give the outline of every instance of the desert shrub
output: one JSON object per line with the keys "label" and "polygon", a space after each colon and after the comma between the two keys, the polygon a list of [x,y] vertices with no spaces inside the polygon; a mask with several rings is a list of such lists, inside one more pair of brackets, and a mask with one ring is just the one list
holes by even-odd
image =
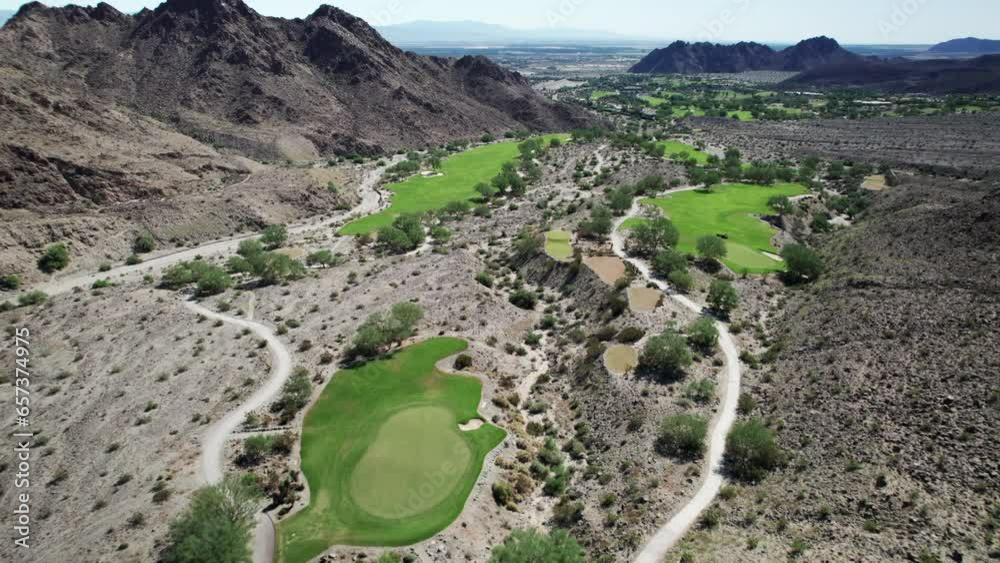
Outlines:
{"label": "desert shrub", "polygon": [[764,478],[768,472],[780,466],[783,461],[783,454],[777,445],[774,432],[758,419],[752,419],[735,424],[727,439],[724,466],[727,472],[735,478],[746,481],[755,482]]}
{"label": "desert shrub", "polygon": [[729,282],[722,280],[714,280],[710,286],[707,301],[711,309],[723,315],[727,315],[733,311],[738,306],[739,298],[737,291]]}
{"label": "desert shrub", "polygon": [[203,272],[196,284],[196,294],[200,297],[215,295],[222,293],[228,289],[232,284],[232,279],[225,272],[218,268],[213,266]]}
{"label": "desert shrub", "polygon": [[739,395],[738,402],[738,413],[745,416],[752,414],[756,407],[756,402],[750,394],[744,392]]}
{"label": "desert shrub", "polygon": [[47,247],[44,253],[38,260],[38,268],[45,273],[52,273],[63,269],[68,266],[70,259],[67,247],[63,243],[58,243]]}
{"label": "desert shrub", "polygon": [[664,278],[668,278],[675,272],[687,272],[687,258],[683,253],[673,248],[667,248],[657,253],[653,259],[651,265],[654,272],[658,277]]}
{"label": "desert shrub", "polygon": [[266,456],[270,454],[272,446],[272,437],[264,435],[255,435],[247,438],[243,440],[242,451],[239,457],[239,461],[242,465],[251,466],[259,464]]}
{"label": "desert shrub", "polygon": [[727,248],[724,240],[717,236],[713,235],[708,235],[698,239],[696,244],[699,253],[706,258],[712,260],[720,260],[727,255]]}
{"label": "desert shrub", "polygon": [[693,361],[690,351],[684,338],[672,330],[668,329],[661,334],[650,338],[645,345],[640,360],[642,366],[655,372],[661,377],[674,376],[690,365]]}
{"label": "desert shrub", "polygon": [[715,383],[709,379],[699,379],[701,380],[690,382],[686,387],[684,393],[685,397],[700,404],[707,404],[715,399]]}
{"label": "desert shrub", "polygon": [[705,417],[689,414],[677,414],[665,418],[661,423],[655,443],[655,448],[660,455],[676,457],[683,459],[695,459],[703,455],[705,448],[705,440],[708,428],[708,421]]}
{"label": "desert shrub", "polygon": [[397,344],[413,335],[417,324],[424,316],[423,310],[417,305],[407,302],[403,302],[395,305],[388,311],[377,312],[369,316],[359,328],[354,338],[352,348],[350,352],[351,356],[362,356],[371,357],[379,354],[392,345]]}
{"label": "desert shrub", "polygon": [[147,232],[136,237],[132,247],[134,254],[142,254],[152,252],[156,249],[156,243],[152,236]]}
{"label": "desert shrub", "polygon": [[487,272],[481,272],[475,276],[475,280],[480,284],[488,288],[492,288],[494,284],[494,277]]}
{"label": "desert shrub", "polygon": [[335,255],[329,250],[319,250],[308,255],[305,262],[310,266],[320,266],[326,268],[341,265],[345,260],[343,256]]}
{"label": "desert shrub", "polygon": [[510,484],[504,481],[497,481],[492,486],[492,495],[497,505],[505,507],[512,505],[515,497],[514,492]]}
{"label": "desert shrub", "polygon": [[566,531],[557,529],[548,534],[533,529],[512,531],[501,545],[494,547],[491,551],[490,563],[584,563],[586,559],[584,551],[575,540]]}
{"label": "desert shrub", "polygon": [[613,227],[612,213],[607,207],[600,205],[594,205],[591,210],[589,219],[581,222],[578,226],[578,232],[581,237],[598,240],[603,240],[610,234]]}
{"label": "desert shrub", "polygon": [[713,320],[706,317],[702,317],[687,326],[686,330],[688,338],[688,342],[694,347],[703,350],[713,350],[717,344],[719,336],[719,332]]}
{"label": "desert shrub", "polygon": [[616,338],[618,342],[625,344],[631,344],[637,342],[642,339],[645,333],[642,329],[635,327],[626,327],[619,332]]}
{"label": "desert shrub", "polygon": [[8,275],[0,277],[0,290],[8,290],[13,291],[18,290],[21,286],[21,281],[18,275]]}
{"label": "desert shrub", "polygon": [[519,308],[527,310],[532,310],[536,307],[538,299],[537,295],[533,292],[522,288],[513,291],[509,298],[510,303]]}
{"label": "desert shrub", "polygon": [[694,285],[694,279],[692,275],[686,271],[680,270],[674,270],[667,277],[668,281],[678,290],[685,293],[690,291]]}
{"label": "desert shrub", "polygon": [[630,251],[641,257],[652,257],[662,250],[676,246],[679,239],[679,233],[670,220],[665,218],[657,218],[639,224],[632,230],[628,239]]}
{"label": "desert shrub", "polygon": [[465,370],[473,365],[473,359],[470,355],[466,354],[460,354],[456,359],[454,363],[454,368],[457,370]]}
{"label": "desert shrub", "polygon": [[280,396],[271,406],[271,411],[280,414],[281,424],[288,424],[308,402],[312,392],[312,384],[310,380],[308,371],[299,365],[293,372],[282,388]]}
{"label": "desert shrub", "polygon": [[126,259],[125,264],[129,266],[133,266],[141,264],[143,261],[141,257],[136,254],[130,254]]}
{"label": "desert shrub", "polygon": [[41,291],[34,291],[23,294],[18,297],[18,305],[22,307],[39,305],[45,302],[48,298],[47,294]]}
{"label": "desert shrub", "polygon": [[261,244],[266,248],[270,250],[278,249],[285,245],[288,239],[288,234],[287,227],[283,225],[274,225],[266,228],[262,233],[260,240]]}
{"label": "desert shrub", "polygon": [[582,519],[582,514],[584,507],[583,503],[571,501],[568,497],[564,496],[560,500],[553,508],[553,520],[557,526],[565,527],[569,527]]}
{"label": "desert shrub", "polygon": [[815,280],[821,275],[824,269],[824,265],[821,257],[814,251],[804,246],[795,244],[785,245],[780,254],[788,267],[785,273],[785,279],[793,283],[805,280]]}
{"label": "desert shrub", "polygon": [[162,555],[162,563],[202,563],[207,561],[226,562],[249,561],[251,557],[250,546],[251,532],[257,507],[258,491],[249,479],[230,477],[219,484],[204,488],[195,493],[188,508],[170,527],[167,540],[168,544]]}

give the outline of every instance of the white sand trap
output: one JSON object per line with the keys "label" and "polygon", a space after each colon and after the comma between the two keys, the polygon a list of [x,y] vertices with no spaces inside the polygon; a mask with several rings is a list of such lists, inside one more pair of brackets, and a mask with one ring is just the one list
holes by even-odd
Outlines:
{"label": "white sand trap", "polygon": [[480,419],[473,419],[465,424],[460,424],[459,427],[461,431],[465,432],[474,431],[480,428],[484,425],[484,421]]}
{"label": "white sand trap", "polygon": [[762,254],[773,260],[777,261],[782,262],[784,261],[782,257],[776,254],[770,252],[764,251],[762,251]]}

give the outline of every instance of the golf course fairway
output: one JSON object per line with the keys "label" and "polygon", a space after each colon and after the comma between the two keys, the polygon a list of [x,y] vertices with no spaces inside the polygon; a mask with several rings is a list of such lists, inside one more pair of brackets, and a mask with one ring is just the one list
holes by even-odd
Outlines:
{"label": "golf course fairway", "polygon": [[[393,193],[391,206],[384,211],[367,216],[347,224],[339,232],[343,235],[360,235],[370,233],[391,224],[397,216],[409,213],[418,213],[441,209],[451,202],[472,200],[481,196],[474,188],[479,183],[489,183],[500,171],[503,164],[517,158],[519,141],[511,141],[480,146],[448,157],[442,164],[439,171],[442,175],[427,177],[416,175],[396,184],[389,185],[385,188]],[[555,138],[565,141],[571,137],[562,133],[543,136],[546,146]]]}
{"label": "golf course fairway", "polygon": [[280,562],[299,563],[311,560],[333,545],[403,546],[422,541],[447,527],[459,516],[480,473],[487,454],[503,441],[506,432],[489,424],[464,432],[458,426],[477,418],[483,385],[475,377],[442,373],[435,369],[436,362],[467,349],[467,342],[453,338],[436,338],[401,349],[388,357],[337,373],[305,418],[302,436],[302,470],[310,488],[310,505],[278,526]]}
{"label": "golf course fairway", "polygon": [[703,165],[707,163],[709,155],[688,144],[678,141],[670,140],[672,141],[663,141],[657,144],[665,148],[665,156],[669,158],[682,153],[687,153],[689,158],[694,158],[699,165]]}
{"label": "golf course fairway", "polygon": [[[643,199],[642,203],[659,207],[674,224],[680,235],[678,250],[697,255],[697,239],[707,235],[726,235],[727,255],[722,261],[735,272],[761,274],[784,270],[783,263],[767,256],[764,252],[776,254],[777,250],[770,244],[776,230],[756,216],[774,213],[768,206],[768,199],[777,196],[786,196],[790,197],[807,193],[807,188],[797,184],[776,184],[772,186],[763,186],[743,184],[714,185],[711,192],[695,191],[678,192],[661,199]],[[632,228],[643,219],[635,219],[624,222],[622,229]]]}

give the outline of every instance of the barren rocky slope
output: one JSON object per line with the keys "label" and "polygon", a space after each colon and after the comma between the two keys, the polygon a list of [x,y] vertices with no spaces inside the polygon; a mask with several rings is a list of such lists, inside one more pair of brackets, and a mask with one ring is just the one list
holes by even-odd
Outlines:
{"label": "barren rocky slope", "polygon": [[708,118],[688,118],[688,123],[697,128],[708,141],[719,146],[736,147],[750,159],[767,159],[815,154],[826,158],[847,159],[904,166],[932,174],[981,178],[1000,167],[996,157],[1000,152],[1000,114],[988,113],[980,115],[960,115],[927,117],[859,120],[817,120],[786,122],[737,122],[733,120]]}
{"label": "barren rocky slope", "polygon": [[844,49],[834,40],[827,37],[814,37],[780,51],[776,51],[765,45],[753,42],[742,42],[731,45],[726,45],[703,42],[690,44],[683,41],[677,41],[662,49],[656,49],[631,68],[629,72],[660,74],[728,73],[758,70],[800,71],[837,63],[861,61],[861,57]]}

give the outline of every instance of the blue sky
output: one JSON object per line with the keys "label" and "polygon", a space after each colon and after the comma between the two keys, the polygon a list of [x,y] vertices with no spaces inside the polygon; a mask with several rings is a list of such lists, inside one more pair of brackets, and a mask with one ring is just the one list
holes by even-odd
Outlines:
{"label": "blue sky", "polygon": [[[416,20],[472,20],[525,28],[559,27],[608,31],[626,35],[671,39],[695,39],[728,42],[743,40],[790,42],[817,35],[829,35],[845,43],[933,43],[953,38],[969,36],[1000,38],[1000,2],[995,0],[558,0],[343,0],[330,2],[375,24],[400,23]],[[246,0],[261,14],[286,17],[300,17],[312,12],[320,3],[314,0]],[[108,0],[119,9],[130,12],[157,5],[159,0]],[[0,0],[0,9],[16,9],[22,2],[18,0]],[[62,5],[70,2],[52,1],[49,5]]]}

